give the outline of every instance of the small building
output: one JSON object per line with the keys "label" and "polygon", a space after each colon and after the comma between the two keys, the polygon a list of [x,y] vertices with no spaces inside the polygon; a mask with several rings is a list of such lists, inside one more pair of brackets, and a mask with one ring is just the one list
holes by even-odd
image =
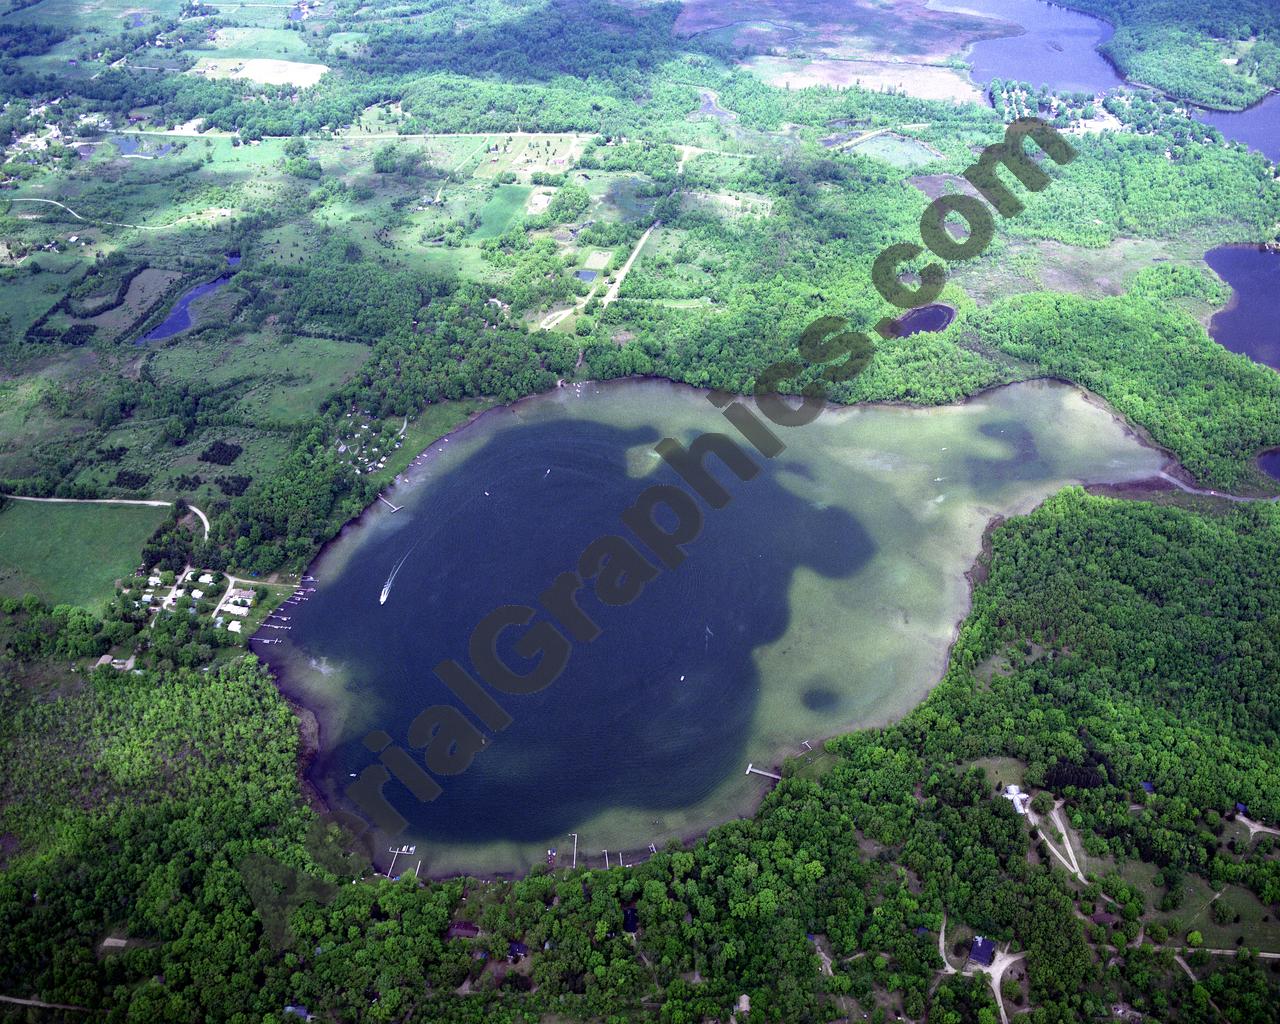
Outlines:
{"label": "small building", "polygon": [[983,967],[989,967],[993,962],[996,950],[994,941],[982,936],[975,936],[969,955],[970,962]]}
{"label": "small building", "polygon": [[1019,786],[1015,784],[1009,784],[1002,795],[1006,799],[1011,801],[1017,814],[1026,815],[1030,808],[1031,798],[1030,794],[1021,791]]}
{"label": "small building", "polygon": [[1148,781],[1142,781],[1140,784],[1142,789],[1149,794],[1155,794],[1155,788],[1152,782]]}
{"label": "small building", "polygon": [[212,584],[214,578],[211,573],[202,573],[199,577],[197,582],[203,585],[207,585]]}
{"label": "small building", "polygon": [[1249,811],[1247,805],[1241,802],[1237,802],[1235,805],[1235,810],[1237,814],[1248,815]]}
{"label": "small building", "polygon": [[1121,920],[1118,915],[1106,911],[1100,910],[1092,915],[1091,919],[1094,924],[1105,926],[1113,926]]}
{"label": "small building", "polygon": [[518,941],[511,941],[509,944],[509,958],[512,963],[516,963],[521,959],[528,954],[528,948],[525,943]]}
{"label": "small building", "polygon": [[468,921],[460,921],[451,923],[445,934],[446,941],[449,940],[463,938],[474,938],[480,935],[480,929],[475,923]]}
{"label": "small building", "polygon": [[242,633],[242,622],[238,620],[233,620],[228,623],[227,628],[228,632],[238,634]]}
{"label": "small building", "polygon": [[636,907],[626,907],[623,912],[623,928],[625,932],[634,933],[638,930],[638,912]]}

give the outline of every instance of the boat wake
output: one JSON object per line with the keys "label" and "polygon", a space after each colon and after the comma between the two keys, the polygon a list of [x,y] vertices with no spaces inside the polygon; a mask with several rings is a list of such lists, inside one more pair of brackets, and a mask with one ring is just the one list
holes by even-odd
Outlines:
{"label": "boat wake", "polygon": [[380,594],[379,601],[380,605],[385,604],[388,598],[397,576],[403,566],[421,541],[416,541],[395,565],[384,583]]}

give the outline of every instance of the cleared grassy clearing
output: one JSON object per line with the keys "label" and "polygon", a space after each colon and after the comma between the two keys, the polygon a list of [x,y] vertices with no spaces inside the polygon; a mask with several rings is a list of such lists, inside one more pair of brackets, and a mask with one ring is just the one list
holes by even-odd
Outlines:
{"label": "cleared grassy clearing", "polygon": [[269,423],[296,423],[313,416],[322,400],[340,385],[367,359],[369,348],[360,344],[313,338],[299,338],[286,345],[273,335],[259,334],[231,344],[206,345],[198,341],[168,347],[157,355],[151,366],[158,379],[180,381],[198,379],[213,385],[236,383],[243,388],[244,396],[235,407],[247,417]]}
{"label": "cleared grassy clearing", "polygon": [[813,59],[760,56],[748,59],[743,66],[769,85],[788,89],[859,86],[873,91],[894,90],[925,99],[965,102],[982,102],[981,92],[959,72],[950,68],[915,63],[854,59]]}
{"label": "cleared grassy clearing", "polygon": [[[295,59],[305,58],[309,52],[305,36],[300,33],[284,29],[250,28],[219,28],[211,45],[217,56],[247,59],[258,57]],[[208,54],[208,50],[202,47],[189,52],[199,55]]]}
{"label": "cleared grassy clearing", "polygon": [[190,73],[212,79],[225,78],[243,78],[267,85],[289,85],[305,88],[316,84],[329,69],[325,64],[269,58],[201,57]]}
{"label": "cleared grassy clearing", "polygon": [[498,186],[491,199],[480,209],[481,224],[473,234],[472,238],[483,239],[495,237],[503,233],[519,213],[524,210],[531,191],[528,186],[509,184]]}
{"label": "cleared grassy clearing", "polygon": [[875,158],[902,169],[911,169],[924,166],[935,161],[940,155],[929,147],[913,139],[890,133],[853,143],[849,148],[857,153]]}
{"label": "cleared grassy clearing", "polygon": [[97,609],[112,597],[114,580],[130,574],[136,568],[143,544],[169,513],[161,507],[96,504],[71,504],[13,501],[0,515],[0,594],[17,597],[30,592],[53,604],[70,603]]}

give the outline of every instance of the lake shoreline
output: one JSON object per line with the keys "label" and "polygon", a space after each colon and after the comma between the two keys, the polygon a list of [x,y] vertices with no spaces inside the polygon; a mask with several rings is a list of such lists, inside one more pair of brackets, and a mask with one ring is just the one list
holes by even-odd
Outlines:
{"label": "lake shoreline", "polygon": [[[483,421],[486,416],[508,415],[539,400],[554,399],[562,389],[592,385],[607,392],[648,382],[692,396],[710,394],[709,389],[695,387],[655,375],[636,375],[605,381],[580,381],[523,397],[511,403],[476,410],[444,434],[432,440],[360,514],[350,519],[323,545],[305,572],[315,576],[334,545],[351,530],[367,524],[376,508],[384,508],[382,496],[393,496],[401,484],[416,483],[411,474],[419,459]],[[973,593],[984,573],[983,559],[989,551],[991,531],[1010,517],[1033,511],[1048,495],[1029,500],[990,518],[984,526],[975,559],[964,572],[967,594],[940,653],[940,670],[931,677],[919,696],[906,707],[885,709],[881,713],[839,723],[812,741],[815,748],[829,739],[861,730],[882,728],[901,720],[922,704],[944,677],[963,624],[972,612]],[[289,666],[264,651],[258,655],[272,673],[273,683],[299,719],[299,778],[304,800],[320,814],[342,812],[341,801],[331,802],[313,778],[316,762],[325,749],[325,718],[333,710],[289,682]],[[1107,414],[1132,440],[1157,453],[1170,469],[1182,469],[1168,451],[1155,443],[1141,430],[1094,393],[1057,377],[1046,376],[991,385],[945,405],[963,407],[1008,387],[1043,381],[1064,385]],[[735,805],[735,813],[714,819],[703,827],[678,833],[684,844],[697,839],[725,822],[753,815],[774,787],[770,786]],[[869,409],[879,407],[924,411],[941,407],[896,400],[848,404],[828,403],[831,411]],[[792,741],[766,752],[759,764],[779,767],[803,752]],[[480,877],[464,867],[423,873],[430,878],[474,877],[521,878],[519,870],[492,872]]]}

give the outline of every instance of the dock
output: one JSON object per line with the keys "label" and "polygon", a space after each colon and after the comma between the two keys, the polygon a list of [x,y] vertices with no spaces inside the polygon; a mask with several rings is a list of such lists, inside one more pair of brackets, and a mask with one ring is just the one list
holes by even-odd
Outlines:
{"label": "dock", "polygon": [[780,781],[782,777],[778,774],[754,767],[753,763],[749,763],[744,774],[756,774]]}
{"label": "dock", "polygon": [[403,506],[396,506],[379,493],[378,499],[388,506],[391,510],[394,513],[402,510]]}

